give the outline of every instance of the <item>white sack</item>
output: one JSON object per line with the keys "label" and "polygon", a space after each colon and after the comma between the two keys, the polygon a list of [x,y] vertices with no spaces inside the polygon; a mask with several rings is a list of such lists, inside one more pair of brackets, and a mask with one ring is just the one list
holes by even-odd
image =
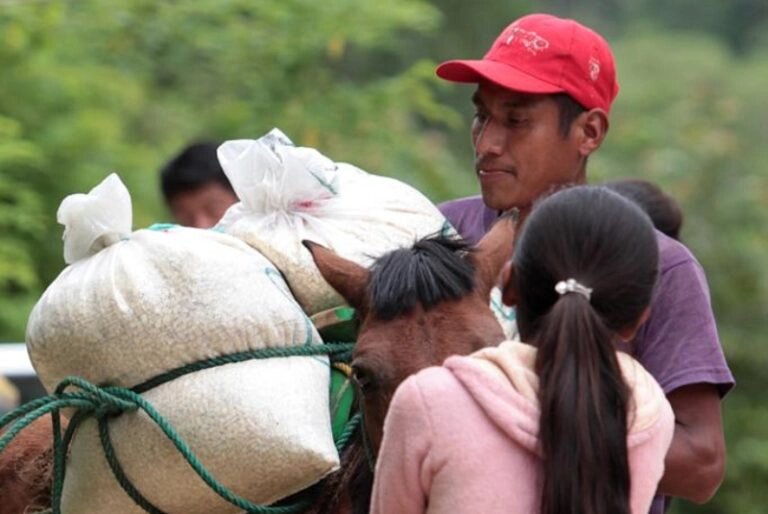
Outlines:
{"label": "white sack", "polygon": [[284,275],[296,298],[309,315],[344,304],[343,299],[325,282],[301,241],[310,240],[330,248],[340,255],[367,267],[375,257],[397,248],[411,246],[416,240],[448,228],[445,218],[427,198],[411,186],[391,178],[372,175],[349,164],[334,162],[313,149],[293,146],[292,142],[276,128],[258,140],[229,140],[218,148],[218,157],[241,202],[230,208],[220,222],[219,227],[253,246],[271,260]]}
{"label": "white sack", "polygon": [[[141,230],[130,233],[130,197],[117,176],[111,176],[90,194],[64,200],[58,218],[66,222],[65,245],[71,263],[50,286],[32,311],[27,328],[27,344],[33,364],[48,391],[67,375],[79,375],[90,381],[130,387],[182,365],[225,354],[254,349],[320,343],[320,338],[274,266],[254,249],[235,238],[214,231],[176,227],[161,231]],[[338,467],[338,455],[332,440],[329,409],[329,370],[327,357],[293,357],[235,363],[189,374],[148,391],[142,395],[166,417],[219,481],[253,502],[270,503],[309,486]],[[192,514],[239,512],[208,489],[145,414],[129,413],[110,421],[110,431],[121,464],[140,491],[162,511]],[[143,513],[117,485],[103,455],[93,419],[83,425],[74,438],[65,483],[63,509],[64,514]]]}
{"label": "white sack", "polygon": [[491,289],[490,303],[490,307],[500,325],[501,325],[506,340],[519,340],[519,333],[517,329],[515,309],[504,304],[502,300],[502,291],[498,286]]}

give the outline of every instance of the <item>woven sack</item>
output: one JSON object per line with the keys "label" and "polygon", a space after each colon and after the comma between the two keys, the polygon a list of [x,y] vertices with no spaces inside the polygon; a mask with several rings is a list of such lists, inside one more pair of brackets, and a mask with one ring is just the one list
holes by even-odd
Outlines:
{"label": "woven sack", "polygon": [[[87,195],[73,195],[64,200],[57,215],[65,226],[65,260],[69,265],[44,293],[29,317],[26,342],[36,371],[49,392],[67,375],[77,375],[94,383],[131,387],[174,368],[213,357],[262,348],[321,343],[319,336],[294,299],[276,268],[257,251],[236,238],[213,231],[179,227],[131,232],[131,209],[129,193],[114,174]],[[329,409],[329,365],[326,357],[288,357],[232,363],[188,374],[144,392],[142,396],[166,417],[214,477],[237,494],[255,503],[270,503],[310,486],[338,467],[338,455],[332,439]],[[146,414],[131,411],[109,421],[109,431],[120,462],[133,485],[161,511],[197,514],[239,512],[207,487]],[[93,418],[79,427],[71,447],[63,494],[64,514],[144,513],[120,488],[104,458]]]}

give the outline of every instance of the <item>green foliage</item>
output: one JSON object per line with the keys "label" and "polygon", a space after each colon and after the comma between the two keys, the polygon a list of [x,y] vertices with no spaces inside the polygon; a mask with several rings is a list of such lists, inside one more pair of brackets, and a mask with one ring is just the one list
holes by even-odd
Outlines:
{"label": "green foliage", "polygon": [[605,147],[595,159],[592,169],[598,175],[635,175],[659,182],[682,202],[687,218],[682,235],[708,270],[716,312],[725,322],[761,324],[768,314],[768,285],[762,259],[768,247],[763,228],[768,220],[768,212],[764,209],[768,172],[765,166],[767,156],[759,129],[768,113],[764,104],[756,101],[762,88],[768,87],[768,60],[738,60],[714,40],[704,37],[662,35],[657,32],[651,37],[642,34],[631,36],[616,46],[623,88],[613,114],[612,129]]}
{"label": "green foliage", "polygon": [[373,172],[392,175],[445,196],[456,196],[473,179],[457,180],[449,173],[457,167],[439,131],[418,131],[416,117],[437,126],[458,122],[455,114],[434,99],[430,63],[410,63],[385,76],[362,76],[348,70],[346,55],[397,55],[402,35],[432,30],[440,20],[439,12],[421,0],[313,2],[309,0],[137,1],[55,1],[0,3],[0,193],[0,225],[3,229],[0,265],[0,339],[23,339],[23,325],[31,302],[62,268],[60,228],[55,222],[56,209],[64,195],[89,190],[111,171],[118,171],[133,195],[135,226],[146,225],[165,215],[157,192],[157,172],[164,161],[190,140],[198,138],[258,137],[277,125],[299,144],[318,147],[331,158],[349,161]]}
{"label": "green foliage", "polygon": [[715,36],[737,53],[746,53],[755,47],[766,44],[765,30],[768,25],[768,4],[763,0],[732,0],[726,1],[704,0],[603,0],[600,4],[600,10],[596,9],[594,4],[569,0],[540,0],[539,10],[579,19],[598,29],[612,39],[621,35],[626,28],[635,25],[639,22],[650,22],[667,32],[678,31],[690,31],[705,32]]}
{"label": "green foliage", "polygon": [[[133,195],[135,226],[145,226],[166,216],[158,194],[157,171],[166,159],[192,139],[257,137],[277,125],[299,144],[317,147],[330,157],[408,181],[436,200],[476,192],[468,133],[471,87],[443,84],[433,78],[434,60],[481,56],[503,25],[532,8],[533,1],[491,1],[476,9],[459,0],[327,0],[207,0],[158,2],[153,0],[0,1],[0,339],[21,340],[30,306],[62,268],[61,227],[56,224],[56,209],[65,194],[87,191],[112,171],[118,171]],[[537,8],[579,17],[606,34],[614,45],[622,90],[614,109],[609,137],[589,166],[592,181],[637,175],[657,182],[681,201],[686,215],[683,238],[706,268],[725,351],[739,383],[723,404],[729,459],[726,481],[713,501],[702,507],[676,501],[675,513],[758,514],[768,502],[768,409],[761,400],[768,357],[762,346],[768,335],[768,274],[764,263],[768,248],[768,146],[763,142],[768,111],[768,58],[756,50],[768,44],[764,31],[768,14],[764,0],[725,2],[677,0],[612,0],[602,3],[600,13],[573,1],[552,0],[536,3]]]}
{"label": "green foliage", "polygon": [[763,141],[768,105],[759,100],[768,86],[768,60],[761,56],[738,58],[721,42],[706,35],[678,34],[656,30],[629,33],[615,45],[622,89],[612,114],[612,127],[605,145],[591,163],[592,179],[638,176],[658,183],[681,202],[686,217],[682,237],[703,264],[711,287],[713,304],[726,354],[739,384],[723,403],[728,449],[727,479],[714,499],[703,507],[676,501],[675,513],[763,513],[768,494],[760,485],[768,481],[768,409],[761,400],[768,357],[763,347],[768,336],[768,276],[764,260],[768,252],[766,194],[768,190],[768,150]]}
{"label": "green foliage", "polygon": [[38,192],[24,186],[25,177],[34,178],[36,169],[40,166],[39,152],[36,146],[23,138],[19,124],[8,118],[0,117],[0,168],[14,170],[0,174],[0,292],[0,327],[7,327],[18,333],[22,333],[27,312],[40,289],[41,284],[35,268],[35,248],[44,238],[42,198]]}

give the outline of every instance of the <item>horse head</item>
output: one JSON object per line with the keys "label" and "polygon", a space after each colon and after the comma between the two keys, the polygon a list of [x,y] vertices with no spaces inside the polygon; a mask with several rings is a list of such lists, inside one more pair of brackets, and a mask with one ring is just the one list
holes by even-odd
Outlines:
{"label": "horse head", "polygon": [[483,347],[500,343],[505,337],[489,306],[491,290],[496,283],[502,266],[512,257],[515,223],[511,217],[502,217],[483,239],[473,248],[463,241],[442,237],[429,237],[416,242],[411,248],[397,249],[381,256],[367,269],[317,244],[305,242],[325,280],[357,311],[360,322],[358,337],[352,358],[353,375],[361,394],[361,406],[371,449],[375,452],[380,444],[385,415],[396,388],[405,378],[423,368],[441,364],[448,356],[469,354]]}

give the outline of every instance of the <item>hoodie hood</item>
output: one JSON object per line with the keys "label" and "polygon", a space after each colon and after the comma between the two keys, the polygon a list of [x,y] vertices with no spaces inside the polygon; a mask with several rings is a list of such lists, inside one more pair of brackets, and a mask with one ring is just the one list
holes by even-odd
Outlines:
{"label": "hoodie hood", "polygon": [[[534,370],[537,349],[530,345],[508,340],[497,347],[486,348],[467,357],[450,357],[444,364],[459,380],[492,422],[511,438],[530,451],[540,455],[538,440],[540,411],[538,399],[539,380]],[[633,358],[622,352],[616,352],[624,378],[631,391],[628,426],[629,432],[628,447],[640,444],[650,436],[649,430],[662,415],[666,399],[660,387],[649,373]]]}

